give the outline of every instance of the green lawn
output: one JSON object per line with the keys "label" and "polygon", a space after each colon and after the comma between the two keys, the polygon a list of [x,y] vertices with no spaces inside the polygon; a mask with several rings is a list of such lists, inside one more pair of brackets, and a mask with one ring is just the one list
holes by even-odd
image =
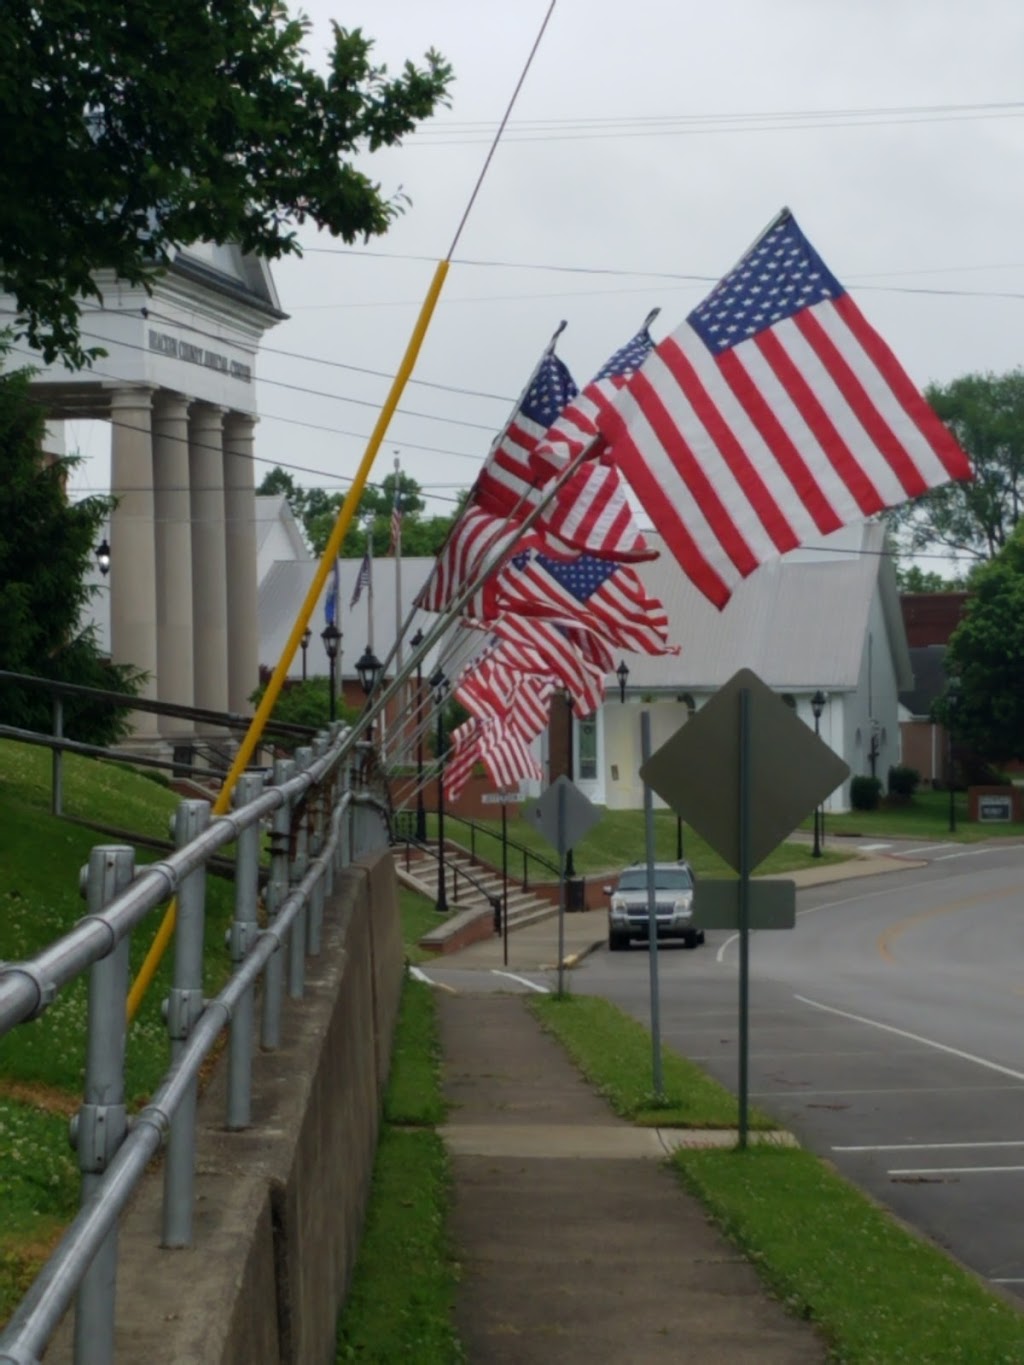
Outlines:
{"label": "green lawn", "polygon": [[948,792],[927,791],[918,793],[905,805],[886,806],[874,811],[852,811],[844,815],[826,815],[826,845],[828,834],[930,840],[953,840],[970,843],[998,837],[1024,837],[1024,822],[982,823],[968,821],[968,800],[966,792],[954,792],[956,831],[950,831],[950,805]]}
{"label": "green lawn", "polygon": [[[63,990],[54,1005],[35,1021],[22,1025],[0,1040],[0,1320],[5,1318],[49,1249],[55,1235],[77,1208],[79,1179],[76,1159],[68,1144],[68,1118],[82,1100],[88,980],[84,976]],[[43,749],[0,740],[0,827],[4,849],[0,864],[0,960],[26,959],[72,927],[85,912],[78,877],[94,845],[103,841],[95,833],[50,815],[50,755]],[[167,838],[168,820],[179,799],[165,787],[123,767],[67,755],[64,774],[65,808],[155,837]],[[169,1065],[169,1044],[160,1005],[170,987],[171,955],[167,955],[127,1037],[125,1086],[129,1104],[135,1109],[145,1101]],[[207,993],[216,993],[231,967],[223,938],[233,910],[233,886],[213,877],[208,882],[205,968]],[[161,912],[155,912],[132,937],[132,969],[137,971],[151,942]],[[139,862],[152,860],[153,853],[138,849]]]}
{"label": "green lawn", "polygon": [[[623,867],[646,856],[643,811],[602,811],[600,820],[573,851],[576,873],[594,878],[606,874],[611,877]],[[828,849],[822,859],[811,859],[811,844],[783,843],[756,868],[758,874],[780,874],[825,863],[846,861],[850,854]],[[477,857],[497,867],[501,862],[500,820],[479,822],[487,832],[478,829],[474,837],[466,824],[446,816],[445,831],[446,839],[470,848],[474,838]],[[698,875],[720,877],[735,875],[724,862],[690,826],[684,825],[684,855]],[[556,863],[555,853],[533,824],[520,816],[508,819],[508,838]],[[677,818],[666,810],[655,812],[655,851],[658,859],[673,860],[677,853]],[[509,875],[514,881],[523,877],[523,853],[509,849]],[[530,861],[528,874],[531,882],[554,879],[554,875]],[[436,818],[428,815],[428,837],[436,838]]]}
{"label": "green lawn", "polygon": [[433,990],[428,986],[407,978],[404,989],[368,1212],[350,1293],[339,1322],[336,1361],[377,1363],[407,1361],[422,1365],[456,1365],[465,1358],[453,1328],[453,1307],[458,1270],[446,1226],[450,1197],[450,1173],[447,1154],[434,1126],[444,1120],[445,1108],[440,1085],[440,1052]]}

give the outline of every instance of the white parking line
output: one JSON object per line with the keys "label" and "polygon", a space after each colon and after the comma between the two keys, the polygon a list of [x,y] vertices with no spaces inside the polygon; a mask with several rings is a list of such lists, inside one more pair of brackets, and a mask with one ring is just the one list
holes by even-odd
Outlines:
{"label": "white parking line", "polygon": [[875,852],[884,850],[892,847],[892,843],[885,843],[863,844],[857,843],[857,852]]}
{"label": "white parking line", "polygon": [[1020,1284],[1024,1283],[1024,1278],[1016,1277],[990,1277],[990,1282],[998,1284]]}
{"label": "white parking line", "polygon": [[492,974],[510,979],[540,993],[550,993],[548,987],[533,982],[526,978],[510,972],[506,972],[499,969],[492,969]]}
{"label": "white parking line", "polygon": [[1024,1166],[1016,1165],[1014,1166],[985,1166],[975,1167],[917,1168],[891,1169],[886,1173],[891,1177],[920,1177],[977,1174],[990,1173],[1015,1173],[1024,1172]]}
{"label": "white parking line", "polygon": [[939,1042],[885,1023],[829,1006],[802,996],[795,994],[794,998],[800,1002],[823,1011],[917,1042],[923,1045],[1008,1076],[1024,1082],[1024,1073]]}
{"label": "white parking line", "polygon": [[1008,1147],[1024,1147],[1024,1140],[996,1140],[992,1141],[933,1143],[884,1144],[852,1146],[834,1146],[830,1149],[837,1152],[857,1153],[862,1152],[907,1151],[1003,1148]]}
{"label": "white parking line", "polygon": [[409,970],[409,974],[412,978],[430,986],[436,989],[446,991],[453,994],[458,994],[457,990],[447,983],[437,981],[432,978],[415,965],[410,965]]}

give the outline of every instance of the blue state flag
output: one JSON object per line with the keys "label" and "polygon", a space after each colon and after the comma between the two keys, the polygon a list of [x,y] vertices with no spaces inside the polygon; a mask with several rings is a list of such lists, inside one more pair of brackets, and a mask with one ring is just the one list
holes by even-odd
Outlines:
{"label": "blue state flag", "polygon": [[337,625],[339,590],[339,572],[337,559],[335,559],[331,576],[328,585],[324,606],[325,621],[327,625]]}

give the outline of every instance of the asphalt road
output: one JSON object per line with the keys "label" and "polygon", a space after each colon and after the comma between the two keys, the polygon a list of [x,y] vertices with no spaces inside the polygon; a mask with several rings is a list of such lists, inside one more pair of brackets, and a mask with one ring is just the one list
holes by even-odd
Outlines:
{"label": "asphalt road", "polygon": [[[1024,845],[908,845],[885,850],[910,854],[925,865],[884,877],[847,881],[799,893],[797,929],[751,936],[749,1096],[854,1181],[992,1282],[1024,1296],[1024,994]],[[703,949],[662,946],[658,953],[662,1039],[735,1090],[738,1076],[738,945],[735,935],[709,932]],[[647,1024],[650,1018],[648,950],[636,946],[627,954],[598,951],[577,968],[573,989],[606,996]]]}

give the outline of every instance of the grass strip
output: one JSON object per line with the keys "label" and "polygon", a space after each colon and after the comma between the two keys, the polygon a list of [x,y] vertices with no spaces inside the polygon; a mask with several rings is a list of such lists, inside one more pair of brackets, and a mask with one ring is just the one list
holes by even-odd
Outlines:
{"label": "grass strip", "polygon": [[[606,1000],[592,996],[531,997],[529,1004],[544,1027],[558,1038],[584,1076],[607,1098],[615,1112],[641,1126],[707,1128],[736,1128],[738,1121],[737,1098],[691,1062],[662,1046],[663,1097],[654,1095],[651,1037],[645,1028]],[[766,1129],[775,1126],[765,1115],[752,1108],[748,1119],[752,1128]]]}
{"label": "grass strip", "polygon": [[367,1216],[349,1296],[339,1322],[336,1362],[416,1361],[416,1365],[453,1365],[466,1359],[452,1325],[457,1270],[446,1226],[451,1186],[449,1162],[442,1140],[430,1125],[444,1117],[436,1011],[431,987],[407,978],[404,984],[392,1073],[385,1102],[385,1120],[379,1141]]}
{"label": "grass strip", "polygon": [[[1014,1365],[1024,1361],[1024,1316],[938,1248],[915,1235],[812,1154],[799,1148],[753,1147],[743,1150],[681,1150],[672,1157],[674,1169],[792,1313],[815,1322],[828,1340],[835,1360],[847,1365]],[[668,1111],[648,1107],[651,1048],[649,1031],[607,1002],[593,997],[531,998],[529,1004],[546,1029],[557,1037],[588,1080],[599,1088],[619,1114],[645,1125],[733,1126],[736,1102],[694,1065],[663,1048],[664,1081],[670,1099],[686,1096]]]}
{"label": "grass strip", "polygon": [[848,1365],[926,1365],[977,1365],[1024,1361],[1024,1318],[1019,1311],[989,1291],[976,1277],[935,1247],[915,1236],[812,1154],[799,1149],[753,1147],[743,1151],[679,1151],[672,1160],[685,1185],[698,1196],[730,1238],[746,1253],[767,1283],[791,1311],[820,1325],[838,1360]]}

